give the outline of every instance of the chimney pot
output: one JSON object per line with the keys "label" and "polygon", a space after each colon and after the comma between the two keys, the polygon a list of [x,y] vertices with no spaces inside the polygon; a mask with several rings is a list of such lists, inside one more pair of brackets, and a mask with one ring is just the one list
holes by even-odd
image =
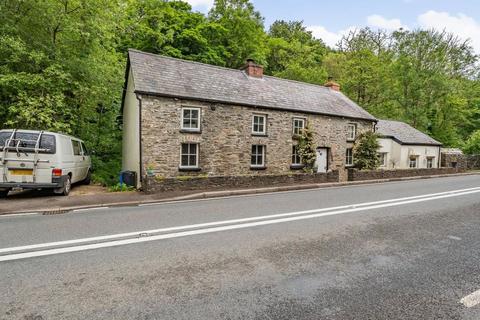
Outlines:
{"label": "chimney pot", "polygon": [[254,60],[252,59],[248,59],[247,58],[246,63],[241,69],[241,70],[245,71],[246,74],[251,77],[258,78],[263,78],[263,66],[256,64]]}
{"label": "chimney pot", "polygon": [[330,78],[329,76],[329,80],[324,86],[329,88],[335,91],[340,91],[340,84],[339,84],[331,79]]}

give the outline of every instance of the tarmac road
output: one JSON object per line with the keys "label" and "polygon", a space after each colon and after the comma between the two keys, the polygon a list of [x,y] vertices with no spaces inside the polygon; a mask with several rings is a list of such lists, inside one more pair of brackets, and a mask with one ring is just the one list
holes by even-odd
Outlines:
{"label": "tarmac road", "polygon": [[0,217],[0,319],[480,319],[480,238],[480,175],[465,176],[225,198],[171,203],[140,207],[102,209],[47,216],[20,216]]}

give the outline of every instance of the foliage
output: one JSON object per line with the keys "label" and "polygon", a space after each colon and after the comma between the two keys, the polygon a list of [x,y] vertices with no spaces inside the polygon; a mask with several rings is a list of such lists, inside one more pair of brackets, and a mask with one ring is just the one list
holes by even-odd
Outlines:
{"label": "foliage", "polygon": [[353,153],[354,163],[355,167],[361,170],[373,170],[378,168],[379,166],[378,150],[380,147],[378,140],[378,135],[371,131],[365,131],[358,136],[356,141],[355,141]]}
{"label": "foliage", "polygon": [[266,49],[264,44],[266,41],[266,35],[264,31],[263,18],[260,13],[256,11],[252,3],[248,0],[215,0],[214,5],[208,15],[208,21],[221,25],[227,31],[224,35],[218,39],[227,51],[227,56],[225,60],[225,66],[235,68],[242,66],[247,58],[251,58],[262,64],[265,64]]}
{"label": "foliage", "polygon": [[463,150],[466,154],[480,154],[480,129],[472,133],[471,135],[465,143]]}
{"label": "foliage", "polygon": [[314,172],[314,168],[316,160],[316,147],[314,142],[313,133],[311,129],[308,124],[302,131],[299,137],[298,146],[298,152],[302,161],[304,165],[304,170],[311,173]]}
{"label": "foliage", "polygon": [[326,70],[322,63],[327,48],[322,41],[314,38],[311,32],[306,30],[302,23],[297,21],[275,21],[270,28],[268,45],[269,49],[267,60],[267,73],[278,77],[317,84],[324,84],[328,77]]}
{"label": "foliage", "polygon": [[77,136],[85,140],[88,149],[95,151],[93,180],[105,184],[116,184],[121,164],[121,124],[119,120],[127,49],[132,48],[174,57],[234,68],[240,67],[248,57],[264,65],[266,74],[321,85],[330,77],[341,84],[345,94],[376,117],[401,120],[434,137],[446,146],[461,147],[466,140],[465,151],[474,148],[480,126],[480,71],[478,59],[468,41],[463,41],[451,34],[432,30],[399,30],[394,32],[376,31],[366,28],[353,31],[344,37],[335,48],[328,48],[321,39],[316,39],[301,21],[276,21],[265,31],[263,17],[249,0],[216,0],[208,15],[193,11],[185,0],[2,0],[0,5],[0,126],[59,131]]}
{"label": "foliage", "polygon": [[478,57],[473,51],[468,41],[464,41],[449,33],[431,30],[397,31],[389,34],[384,31],[374,31],[367,28],[352,32],[343,38],[339,46],[340,51],[326,56],[328,73],[336,75],[346,94],[356,102],[377,117],[401,120],[430,135],[447,146],[460,146],[462,140],[480,125],[480,102]]}
{"label": "foliage", "polygon": [[[103,160],[120,162],[120,131],[115,121],[119,110],[124,62],[123,54],[115,50],[115,21],[118,14],[118,2],[111,0],[63,0],[59,1],[7,0],[0,3],[0,84],[0,122],[3,127],[50,130],[67,133],[83,138],[90,150],[96,150]],[[94,180],[98,178],[98,170],[94,175]]]}
{"label": "foliage", "polygon": [[209,20],[202,14],[198,12],[192,12],[192,8],[188,3],[180,1],[136,0],[129,0],[127,4],[125,16],[120,25],[122,30],[119,50],[124,52],[129,48],[185,59],[218,65],[225,65],[225,61],[229,54],[226,47],[222,45],[222,39],[227,38],[228,30],[220,24]]}
{"label": "foliage", "polygon": [[126,184],[122,184],[118,183],[114,185],[111,185],[108,189],[109,192],[130,192],[135,190],[135,188],[131,186],[127,186]]}

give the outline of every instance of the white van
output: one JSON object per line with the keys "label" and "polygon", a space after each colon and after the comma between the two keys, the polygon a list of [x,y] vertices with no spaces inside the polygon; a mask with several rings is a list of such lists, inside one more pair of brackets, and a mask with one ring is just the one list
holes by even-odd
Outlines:
{"label": "white van", "polygon": [[89,185],[91,176],[91,160],[83,141],[77,138],[62,134],[44,131],[20,130],[0,130],[0,197],[6,197],[10,190],[35,189],[51,189],[57,194],[68,195],[73,183],[82,182]]}

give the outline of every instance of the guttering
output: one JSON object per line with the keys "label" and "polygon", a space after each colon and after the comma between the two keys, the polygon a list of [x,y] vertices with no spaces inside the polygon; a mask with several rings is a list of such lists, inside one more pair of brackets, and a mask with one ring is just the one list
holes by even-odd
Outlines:
{"label": "guttering", "polygon": [[143,158],[142,151],[143,150],[142,145],[142,97],[140,94],[136,94],[136,97],[138,101],[139,109],[139,168],[140,182],[142,185],[143,179],[143,167],[142,162]]}
{"label": "guttering", "polygon": [[246,103],[228,101],[218,100],[216,99],[200,98],[183,96],[167,94],[147,92],[139,90],[133,91],[137,94],[152,96],[157,97],[173,98],[185,100],[190,100],[203,102],[216,103],[220,103],[230,105],[242,106],[254,108],[260,108],[276,110],[281,111],[286,111],[300,113],[321,115],[326,116],[356,120],[368,121],[377,123],[379,121],[375,118],[367,118],[347,116],[348,115],[333,114],[318,112],[303,110],[284,108],[279,108],[275,107],[258,105],[254,105]]}

